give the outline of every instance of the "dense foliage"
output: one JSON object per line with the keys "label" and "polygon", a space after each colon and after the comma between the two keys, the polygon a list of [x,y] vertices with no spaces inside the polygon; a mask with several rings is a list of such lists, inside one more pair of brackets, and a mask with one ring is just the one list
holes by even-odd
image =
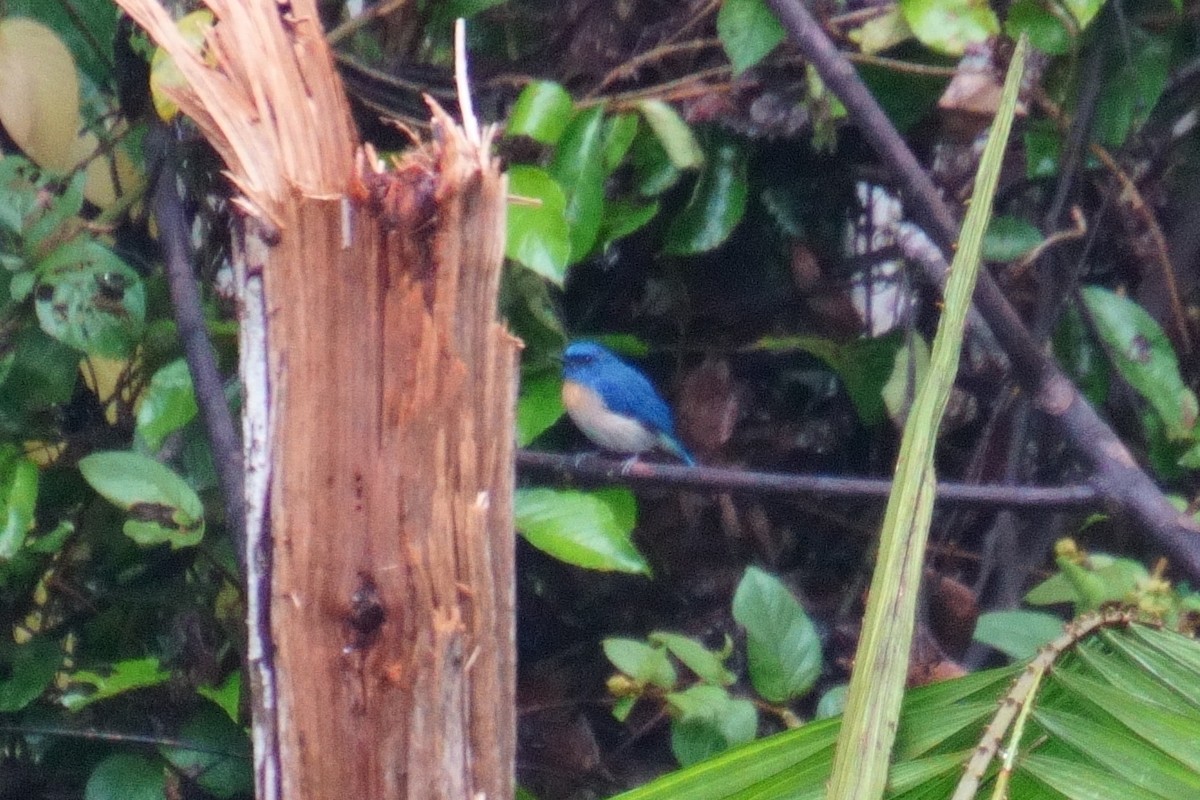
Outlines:
{"label": "dense foliage", "polygon": [[[502,125],[511,200],[502,314],[525,344],[517,427],[520,446],[571,454],[590,447],[562,414],[558,356],[571,338],[597,338],[642,365],[675,408],[680,436],[706,467],[889,479],[908,406],[927,368],[939,301],[918,265],[929,240],[905,214],[888,170],[762,1],[462,0],[367,4],[319,2],[364,134],[384,149],[405,143],[379,112],[423,126],[422,90],[452,107],[450,20],[469,16],[472,78],[481,115]],[[237,559],[147,209],[151,185],[164,168],[186,187],[206,320],[236,408],[235,321],[223,291],[228,191],[210,154],[161,91],[181,78],[108,0],[8,0],[0,5],[0,620],[1,797],[240,797],[252,792],[242,667],[244,606]],[[1036,50],[984,250],[990,269],[1039,341],[1052,351],[1164,490],[1192,508],[1200,464],[1196,292],[1200,288],[1195,101],[1200,85],[1194,8],[1181,0],[1066,3],[905,0],[895,3],[817,6],[823,23],[959,212],[970,188],[1015,36],[1027,34]],[[785,797],[824,783],[806,757],[827,759],[833,723],[811,723],[840,712],[882,505],[877,499],[552,485],[526,474],[517,498],[522,785],[541,798],[607,796],[688,764],[645,796],[726,796],[763,782]],[[1017,489],[1007,506],[940,506],[910,678],[915,685],[1033,656],[1071,615],[1127,602],[1175,629],[1193,630],[1200,599],[1134,530],[1077,503],[1027,510]],[[1173,798],[1198,789],[1196,695],[1181,688],[1197,656],[1166,633],[1135,628],[1068,654],[1029,727],[1050,744],[1013,779],[1028,796],[1086,797],[1088,770],[1126,771],[1115,756],[1162,765]],[[972,333],[937,452],[942,481],[1060,485],[1087,481],[1075,453],[1020,390],[996,341]],[[1011,675],[983,671],[952,689],[929,688],[906,704],[896,793],[946,791]],[[199,49],[213,17],[200,11],[180,23]],[[1134,685],[1144,706],[1122,706],[1118,688]],[[176,138],[183,156],[167,160],[155,141]],[[704,759],[785,729],[785,734],[713,760]]]}

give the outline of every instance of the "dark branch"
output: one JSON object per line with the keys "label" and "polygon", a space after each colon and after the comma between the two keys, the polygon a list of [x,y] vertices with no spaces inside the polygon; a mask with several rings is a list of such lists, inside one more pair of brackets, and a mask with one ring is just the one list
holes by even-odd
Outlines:
{"label": "dark branch", "polygon": [[[710,467],[689,467],[640,461],[631,462],[593,455],[567,455],[519,450],[516,461],[518,470],[527,475],[551,475],[562,481],[568,478],[591,484],[622,484],[637,487],[668,487],[717,493],[776,494],[800,497],[887,498],[892,486],[890,480],[755,472],[738,469]],[[1094,488],[1086,484],[1058,487],[985,486],[956,483],[938,483],[936,502],[976,506],[1068,510],[1097,508],[1101,498]]]}
{"label": "dark branch", "polygon": [[153,144],[159,148],[153,196],[153,210],[157,221],[175,319],[192,380],[201,418],[212,448],[214,465],[225,503],[226,523],[231,533],[241,572],[245,574],[245,524],[244,473],[240,443],[226,397],[214,350],[208,337],[200,293],[189,255],[189,231],[177,186],[177,163],[176,144],[169,131],[159,126],[150,132],[159,139]]}
{"label": "dark branch", "polygon": [[[1178,569],[1194,580],[1200,579],[1200,526],[1187,515],[1176,510],[1109,427],[1089,405],[1051,357],[1035,341],[990,275],[981,271],[974,302],[1012,362],[1014,375],[1039,409],[1056,423],[1075,453],[1093,472],[1095,485],[1112,511],[1126,513],[1154,542],[1173,558]],[[958,222],[924,170],[846,58],[837,50],[801,0],[767,0],[800,52],[809,59],[884,162],[892,169],[905,195],[906,208],[949,253],[958,235]],[[930,274],[929,279],[941,286],[945,276]]]}

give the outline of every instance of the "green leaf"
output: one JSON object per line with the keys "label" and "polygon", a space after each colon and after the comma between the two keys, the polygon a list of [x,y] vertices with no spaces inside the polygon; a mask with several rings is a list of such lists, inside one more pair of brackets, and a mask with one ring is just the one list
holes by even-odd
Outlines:
{"label": "green leaf", "polygon": [[36,183],[38,201],[26,215],[21,233],[23,240],[23,252],[29,258],[35,258],[42,248],[52,243],[55,237],[62,237],[66,231],[66,223],[80,213],[84,199],[84,187],[87,177],[84,171],[77,172],[60,194],[52,195],[48,202],[43,199],[49,192],[48,182],[44,178]]}
{"label": "green leaf", "polygon": [[602,251],[614,242],[633,233],[648,224],[658,213],[659,204],[655,202],[642,204],[623,201],[614,201],[606,204],[605,211],[598,237]]}
{"label": "green leaf", "polygon": [[[660,100],[642,100],[636,106],[646,120],[651,131],[674,169],[682,171],[699,167],[705,162],[705,154],[690,127],[670,105]],[[643,190],[643,194],[650,196],[659,192],[648,192]]]}
{"label": "green leaf", "polygon": [[981,43],[1000,32],[999,20],[985,0],[900,0],[900,7],[905,19],[919,41],[934,51],[949,55],[962,56],[967,45]]}
{"label": "green leaf", "polygon": [[636,114],[627,112],[612,115],[605,120],[603,136],[604,144],[604,172],[608,176],[621,165],[638,133],[639,129],[639,118]]}
{"label": "green leaf", "polygon": [[1123,146],[1131,132],[1140,128],[1154,108],[1165,87],[1170,74],[1173,38],[1150,33],[1137,26],[1131,26],[1128,33],[1129,43],[1128,57],[1108,61],[1108,69],[1097,104],[1092,133],[1093,140],[1114,149]]}
{"label": "green leaf", "polygon": [[3,647],[5,651],[4,665],[6,676],[0,682],[0,713],[11,713],[21,710],[37,699],[50,684],[63,661],[63,651],[59,642],[52,638],[43,636],[34,638],[22,645],[7,641]]}
{"label": "green leaf", "polygon": [[112,665],[111,671],[106,674],[94,671],[78,670],[69,675],[71,685],[63,694],[60,701],[64,707],[72,711],[78,711],[87,706],[132,690],[159,685],[170,679],[170,673],[162,668],[157,658],[150,657],[120,661]]}
{"label": "green leaf", "polygon": [[1032,120],[1024,132],[1024,145],[1026,164],[1026,177],[1031,180],[1047,178],[1056,176],[1063,148],[1062,137],[1051,121],[1045,120]]}
{"label": "green leaf", "polygon": [[531,545],[564,562],[588,569],[650,574],[649,565],[630,539],[634,521],[631,511],[636,508],[632,494],[624,490],[601,492],[587,492],[546,489],[521,489],[514,494],[515,527]]}
{"label": "green leaf", "polygon": [[572,119],[573,105],[570,95],[560,84],[550,81],[534,81],[524,88],[515,103],[506,126],[506,135],[511,136],[523,135],[548,145],[556,144]]}
{"label": "green leaf", "polygon": [[79,461],[79,468],[85,479],[100,495],[131,515],[124,526],[124,532],[140,544],[149,545],[167,542],[174,548],[199,544],[205,528],[202,503],[192,488],[170,469],[148,457],[127,451],[95,452]]}
{"label": "green leaf", "polygon": [[612,637],[603,640],[602,645],[605,655],[612,664],[639,684],[657,686],[663,689],[673,689],[677,681],[677,674],[664,648],[652,646],[634,639]]}
{"label": "green leaf", "polygon": [[1168,436],[1175,441],[1188,438],[1196,425],[1198,412],[1197,398],[1184,382],[1180,372],[1178,359],[1168,338],[1151,316],[1134,301],[1097,286],[1086,286],[1081,289],[1082,298],[1099,335],[1106,345],[1113,364],[1121,375],[1151,406],[1166,425]]}
{"label": "green leaf", "polygon": [[84,800],[163,800],[166,796],[165,765],[158,761],[130,753],[116,753],[102,760],[91,773],[85,789]]}
{"label": "green leaf", "polygon": [[[521,165],[512,165],[508,173],[510,195],[518,199],[508,204],[506,250],[507,257],[561,287],[571,252],[570,228],[566,216],[566,199],[562,189],[548,173],[536,167]],[[537,201],[532,206],[527,200]]]}
{"label": "green leaf", "polygon": [[712,250],[724,242],[740,222],[745,212],[748,195],[747,172],[747,155],[743,141],[713,132],[707,152],[707,159],[687,204],[672,221],[665,235],[664,250],[675,255],[694,255]]}
{"label": "green leaf", "polygon": [[788,589],[775,577],[755,567],[748,567],[733,598],[733,616],[747,631],[747,657],[751,681],[757,693],[769,702],[783,703],[806,694],[820,675],[822,664],[821,646],[812,622]]}
{"label": "green leaf", "polygon": [[142,396],[137,412],[135,433],[150,452],[158,451],[166,437],[185,426],[196,416],[198,409],[190,373],[184,359],[177,359],[156,371]]}
{"label": "green leaf", "polygon": [[129,356],[143,329],[146,299],[144,286],[139,275],[109,250],[93,240],[81,239],[62,246],[38,265],[39,278],[35,294],[35,308],[40,325],[49,335],[87,354],[120,357]]}
{"label": "green leaf", "polygon": [[757,733],[758,719],[754,704],[748,700],[732,698],[724,688],[708,685],[697,685],[680,692],[671,692],[665,698],[672,717],[672,750],[679,762],[685,766],[701,761],[737,745],[752,741]]}
{"label": "green leaf", "polygon": [[1027,221],[1014,217],[1001,215],[994,217],[989,224],[983,243],[983,256],[984,260],[1007,262],[1016,260],[1024,256],[1041,244],[1044,238],[1038,228]]}
{"label": "green leaf", "polygon": [[28,413],[67,403],[73,394],[77,380],[80,358],[77,352],[47,335],[39,327],[29,326],[15,336],[14,352],[8,365],[0,393],[0,408],[18,413]]}
{"label": "green leaf", "polygon": [[718,35],[733,67],[735,76],[757,64],[785,39],[785,30],[763,0],[726,0],[722,3],[717,19]]}
{"label": "green leaf", "polygon": [[1016,0],[1009,7],[1005,22],[1005,31],[1012,38],[1017,38],[1023,33],[1028,35],[1031,45],[1044,53],[1051,55],[1064,55],[1070,52],[1072,41],[1072,33],[1059,17],[1038,0]]}
{"label": "green leaf", "polygon": [[38,471],[36,465],[22,454],[16,446],[0,443],[0,562],[13,558],[23,545],[26,535],[33,525],[35,507],[38,495]]}
{"label": "green leaf", "polygon": [[660,195],[675,185],[683,174],[671,161],[660,139],[647,127],[642,127],[633,142],[629,156],[636,191],[643,197],[654,197]]}
{"label": "green leaf", "polygon": [[223,800],[239,794],[252,795],[254,787],[250,742],[245,733],[227,714],[214,704],[204,704],[181,726],[177,738],[197,746],[195,750],[177,747],[159,746],[158,751],[171,765],[185,776],[195,781],[202,789]]}
{"label": "green leaf", "polygon": [[538,374],[523,376],[517,404],[517,447],[526,447],[561,418],[565,412],[561,397],[562,378],[556,373],[543,372]]}
{"label": "green leaf", "polygon": [[1034,656],[1041,647],[1058,637],[1063,632],[1063,621],[1057,617],[1042,612],[1014,609],[1014,610],[986,612],[978,618],[973,636],[974,640],[994,648],[1014,659],[1025,659]]}
{"label": "green leaf", "polygon": [[818,703],[814,719],[824,719],[841,715],[844,710],[848,684],[840,684],[831,688],[824,693]]}
{"label": "green leaf", "polygon": [[242,684],[240,671],[235,671],[230,673],[224,682],[218,686],[203,686],[197,687],[197,693],[215,703],[224,711],[231,721],[237,721],[239,714],[239,707],[241,698]]}
{"label": "green leaf", "polygon": [[650,633],[648,638],[650,642],[664,647],[702,680],[708,683],[723,686],[732,685],[736,680],[736,676],[723,666],[724,656],[711,651],[692,638],[672,633],[659,631]]}
{"label": "green leaf", "polygon": [[562,188],[565,196],[565,217],[569,226],[570,252],[569,263],[576,263],[586,257],[596,242],[604,204],[604,172],[603,107],[596,106],[578,112],[561,137],[549,172]]}
{"label": "green leaf", "polygon": [[904,350],[902,336],[895,334],[880,337],[839,342],[824,338],[807,336],[765,337],[755,343],[755,348],[775,353],[803,351],[818,357],[837,373],[864,424],[873,426],[883,419],[885,408],[885,389],[894,371],[894,364]]}

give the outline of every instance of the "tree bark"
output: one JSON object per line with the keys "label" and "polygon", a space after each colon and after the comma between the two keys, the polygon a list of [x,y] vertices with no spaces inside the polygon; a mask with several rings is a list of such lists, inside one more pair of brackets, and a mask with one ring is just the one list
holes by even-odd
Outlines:
{"label": "tree bark", "polygon": [[515,659],[511,501],[516,364],[519,345],[495,318],[503,254],[506,185],[486,141],[465,135],[446,115],[435,110],[435,140],[385,170],[360,151],[356,162],[353,128],[311,0],[281,5],[271,0],[207,0],[218,20],[203,55],[188,48],[154,0],[119,1],[175,58],[187,82],[171,92],[225,158],[246,220],[239,261],[247,482],[249,645],[258,798],[456,798],[510,796],[513,788]]}

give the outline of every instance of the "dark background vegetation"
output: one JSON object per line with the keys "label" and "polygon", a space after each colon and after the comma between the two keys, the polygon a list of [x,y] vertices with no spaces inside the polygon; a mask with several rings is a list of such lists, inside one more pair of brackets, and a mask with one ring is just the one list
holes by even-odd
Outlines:
{"label": "dark background vegetation", "polygon": [[[896,459],[899,426],[938,316],[937,294],[897,232],[914,232],[897,198],[896,176],[759,2],[604,0],[408,3],[353,23],[342,1],[320,3],[364,136],[386,150],[409,141],[381,112],[423,130],[423,91],[452,107],[450,20],[468,15],[474,99],[484,119],[512,125],[497,147],[514,172],[513,194],[541,200],[527,219],[515,210],[501,312],[525,342],[519,438],[531,451],[575,454],[591,447],[561,414],[556,359],[571,338],[599,338],[642,366],[674,407],[680,436],[706,468],[888,479]],[[67,43],[82,84],[80,121],[100,138],[87,163],[121,154],[129,163],[123,203],[80,197],[69,170],[44,164],[5,115],[1,256],[8,288],[0,302],[0,500],[10,512],[0,555],[0,613],[10,633],[0,645],[0,798],[154,796],[239,797],[251,793],[241,677],[243,596],[217,469],[194,400],[145,192],[166,169],[183,183],[205,321],[236,410],[236,319],[221,286],[228,256],[228,192],[214,159],[184,119],[161,120],[149,101],[149,45],[106,0],[0,3],[0,15],[40,19]],[[1040,345],[1052,352],[1161,488],[1190,508],[1196,490],[1196,297],[1200,233],[1195,117],[1200,75],[1195,3],[1139,0],[1071,5],[932,3],[906,5],[817,3],[812,10],[900,129],[946,200],[960,216],[1016,34],[1028,31],[1036,47],[986,249],[989,269]],[[650,457],[628,477],[594,457],[522,463],[518,523],[521,784],[540,799],[607,796],[747,738],[721,722],[751,710],[750,736],[770,734],[835,709],[853,655],[884,497],[862,490],[765,494],[662,483],[668,459]],[[941,481],[1013,487],[1000,502],[939,505],[910,680],[917,684],[1005,662],[1035,644],[1047,616],[1001,617],[971,638],[982,613],[1017,609],[1029,588],[1058,576],[1037,601],[1059,615],[1108,600],[1145,599],[1151,576],[1185,581],[1152,590],[1174,621],[1200,609],[1182,573],[1138,527],[1106,515],[1077,453],[1020,388],[996,339],[983,334],[969,340],[936,460]],[[781,697],[764,696],[734,597],[755,565],[788,591],[779,614],[803,630],[788,644],[817,666]],[[611,650],[614,638],[635,640],[665,660],[658,631],[686,635],[710,653],[690,660],[672,648],[673,676],[648,682]],[[108,253],[47,265],[57,246],[84,237]],[[1025,486],[1075,486],[1078,496],[1036,505]],[[107,482],[81,458],[129,452],[142,460],[106,463]],[[1095,595],[1062,586],[1083,573],[1101,576]],[[678,694],[701,685],[720,688],[688,707]],[[139,477],[160,487],[152,502],[128,487]],[[900,293],[905,311],[889,322],[887,289]],[[0,42],[7,64],[40,59]],[[590,489],[604,482],[633,483],[637,491]],[[181,489],[145,463],[168,465]]]}

